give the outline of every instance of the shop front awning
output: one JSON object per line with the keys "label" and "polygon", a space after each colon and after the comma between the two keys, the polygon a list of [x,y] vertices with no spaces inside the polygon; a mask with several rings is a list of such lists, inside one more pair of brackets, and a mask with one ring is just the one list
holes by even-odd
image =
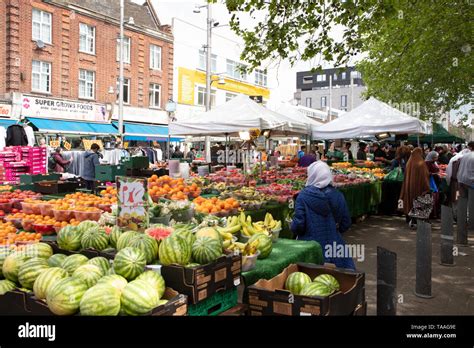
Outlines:
{"label": "shop front awning", "polygon": [[[167,141],[168,137],[168,126],[160,125],[142,124],[136,123],[124,122],[124,139],[130,141],[134,140],[139,141]],[[177,142],[184,139],[180,137],[173,137],[169,140]],[[118,128],[118,122],[113,122],[114,126]]]}
{"label": "shop front awning", "polygon": [[6,128],[12,125],[17,123],[17,120],[8,119],[0,118],[0,127],[4,127]]}
{"label": "shop front awning", "polygon": [[29,117],[28,119],[39,132],[52,133],[62,133],[86,135],[97,135],[118,134],[118,129],[111,124],[105,123],[82,122],[78,121],[55,120],[49,119],[37,118],[33,118]]}

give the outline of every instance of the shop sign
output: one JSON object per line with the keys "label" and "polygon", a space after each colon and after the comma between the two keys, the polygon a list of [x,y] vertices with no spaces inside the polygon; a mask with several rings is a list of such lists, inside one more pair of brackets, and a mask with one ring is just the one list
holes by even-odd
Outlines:
{"label": "shop sign", "polygon": [[146,178],[141,178],[123,177],[121,176],[116,178],[117,191],[118,209],[117,226],[124,230],[131,230],[143,232],[147,229],[149,224],[148,205],[147,180]]}
{"label": "shop sign", "polygon": [[101,139],[95,140],[83,139],[82,142],[83,142],[83,146],[85,150],[90,150],[92,145],[92,144],[96,143],[95,144],[99,145],[100,149],[103,149],[103,143]]}
{"label": "shop sign", "polygon": [[9,104],[0,104],[0,117],[11,117],[12,106]]}
{"label": "shop sign", "polygon": [[52,119],[64,119],[80,121],[97,122],[106,122],[108,121],[106,109],[105,105],[83,102],[78,102],[66,100],[38,97],[23,95],[21,99],[21,114],[25,117],[40,117]]}

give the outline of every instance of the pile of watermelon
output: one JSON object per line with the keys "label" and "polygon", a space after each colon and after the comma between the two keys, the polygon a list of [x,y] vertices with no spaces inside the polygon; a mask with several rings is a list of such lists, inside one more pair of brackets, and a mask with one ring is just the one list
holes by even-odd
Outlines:
{"label": "pile of watermelon", "polygon": [[292,272],[288,277],[285,282],[285,289],[296,295],[311,296],[319,296],[323,297],[328,296],[339,290],[340,290],[340,285],[336,278],[329,274],[321,274],[316,277],[312,280],[310,276],[303,272]]}
{"label": "pile of watermelon", "polygon": [[[89,259],[81,254],[73,254],[68,256],[61,254],[54,254],[50,245],[43,243],[32,244],[15,250],[4,248],[0,248],[0,296],[14,289],[19,289],[29,292],[33,292],[37,299],[46,301],[49,309],[56,315],[72,315],[78,313],[89,316],[142,315],[167,302],[163,297],[165,290],[165,281],[161,275],[153,271],[145,271],[145,264],[150,257],[150,246],[143,236],[134,240],[135,247],[126,247],[119,251],[112,263],[104,257],[96,257]],[[100,241],[102,237],[95,238],[95,231],[88,236],[85,231],[82,236],[87,236],[88,242],[95,241]],[[153,255],[157,254],[158,246],[154,246]],[[71,245],[75,243],[73,239],[69,239]]]}

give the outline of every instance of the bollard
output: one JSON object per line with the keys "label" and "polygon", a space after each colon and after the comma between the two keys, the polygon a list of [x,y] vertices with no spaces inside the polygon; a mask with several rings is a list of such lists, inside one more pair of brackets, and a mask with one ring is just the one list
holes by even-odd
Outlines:
{"label": "bollard", "polygon": [[446,266],[454,266],[453,243],[454,239],[453,234],[453,211],[451,207],[445,205],[441,205],[441,232],[440,255],[440,264]]}
{"label": "bollard", "polygon": [[416,284],[415,295],[424,298],[432,298],[431,289],[432,277],[432,266],[431,268],[432,256],[431,231],[431,225],[424,221],[418,219],[417,224],[416,258]]}
{"label": "bollard", "polygon": [[458,200],[457,209],[457,244],[460,245],[467,246],[468,242],[467,233],[467,210],[468,198],[465,196],[460,196]]}
{"label": "bollard", "polygon": [[397,254],[382,247],[377,247],[377,315],[396,315],[397,299],[396,289],[397,285]]}
{"label": "bollard", "polygon": [[[473,188],[469,188],[471,189],[468,189],[468,215],[469,219],[468,228],[470,231],[470,232],[474,232],[474,190]],[[468,236],[466,234],[466,240]]]}

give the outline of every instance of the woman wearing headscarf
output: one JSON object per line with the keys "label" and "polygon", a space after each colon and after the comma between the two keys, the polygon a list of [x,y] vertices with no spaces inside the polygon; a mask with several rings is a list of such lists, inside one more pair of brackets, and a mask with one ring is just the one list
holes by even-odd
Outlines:
{"label": "woman wearing headscarf", "polygon": [[400,198],[403,202],[403,210],[406,215],[408,221],[408,214],[412,208],[414,200],[421,195],[430,191],[429,178],[429,172],[426,164],[423,158],[423,150],[417,147],[413,151],[407,163]]}
{"label": "woman wearing headscarf", "polygon": [[344,248],[345,244],[341,234],[348,230],[351,225],[351,220],[348,207],[344,197],[339,191],[332,186],[332,175],[329,166],[325,163],[321,161],[317,161],[309,166],[307,170],[308,176],[306,186],[299,194],[296,200],[295,207],[295,211],[291,228],[293,232],[299,240],[312,240],[316,241],[321,245],[325,262],[332,263],[339,267],[343,268],[356,269],[353,260],[348,254],[338,258],[334,245],[337,249]]}
{"label": "woman wearing headscarf", "polygon": [[439,159],[439,153],[436,151],[430,151],[426,157],[425,162],[427,167],[430,174],[430,180],[436,185],[432,185],[432,189],[436,186],[436,190],[433,191],[433,200],[434,206],[433,204],[432,218],[439,218],[440,216],[441,205],[440,202],[440,193],[438,189],[441,184],[441,179],[439,175],[440,169],[437,162]]}

